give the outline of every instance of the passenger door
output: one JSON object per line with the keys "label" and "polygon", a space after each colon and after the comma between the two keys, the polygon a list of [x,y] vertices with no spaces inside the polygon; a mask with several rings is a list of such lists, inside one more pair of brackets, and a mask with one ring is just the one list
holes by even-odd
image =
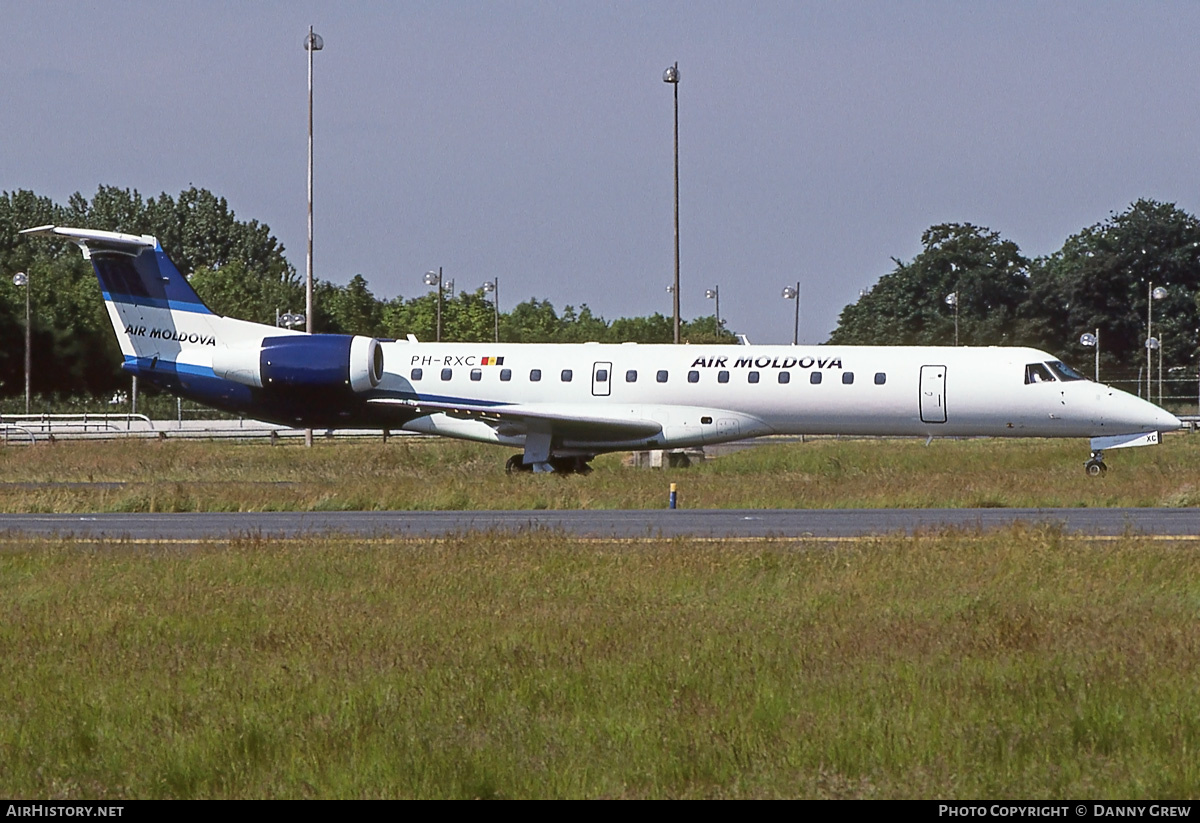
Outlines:
{"label": "passenger door", "polygon": [[929,423],[945,423],[947,419],[945,396],[946,378],[947,367],[940,365],[926,365],[921,367],[920,388],[920,417],[922,422]]}

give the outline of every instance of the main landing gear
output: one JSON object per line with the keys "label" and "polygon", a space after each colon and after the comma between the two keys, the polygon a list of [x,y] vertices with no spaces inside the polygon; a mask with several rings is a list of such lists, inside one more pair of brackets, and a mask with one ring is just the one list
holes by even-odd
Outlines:
{"label": "main landing gear", "polygon": [[551,472],[559,474],[590,474],[592,469],[589,463],[593,456],[551,457],[548,461],[535,463],[525,463],[523,454],[519,453],[511,456],[506,463],[505,470],[507,474],[524,473],[529,472],[546,473]]}
{"label": "main landing gear", "polygon": [[1103,459],[1103,451],[1092,451],[1089,459],[1085,464],[1085,470],[1088,475],[1094,477],[1099,476],[1107,472],[1108,468]]}

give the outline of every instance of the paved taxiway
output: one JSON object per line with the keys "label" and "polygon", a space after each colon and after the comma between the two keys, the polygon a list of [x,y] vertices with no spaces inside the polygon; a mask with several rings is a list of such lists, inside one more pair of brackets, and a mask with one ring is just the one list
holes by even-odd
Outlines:
{"label": "paved taxiway", "polygon": [[522,531],[544,529],[580,537],[625,539],[686,536],[707,538],[804,537],[833,538],[902,533],[949,528],[980,530],[1002,528],[1017,522],[1052,525],[1072,534],[1107,536],[1130,534],[1165,536],[1200,536],[1200,508],[1032,509],[986,509],[737,510],[511,511],[189,513],[153,514],[0,514],[0,535],[11,538],[23,536],[185,541],[222,539],[241,536],[292,537],[337,532],[372,537],[414,538],[444,536],[475,530]]}

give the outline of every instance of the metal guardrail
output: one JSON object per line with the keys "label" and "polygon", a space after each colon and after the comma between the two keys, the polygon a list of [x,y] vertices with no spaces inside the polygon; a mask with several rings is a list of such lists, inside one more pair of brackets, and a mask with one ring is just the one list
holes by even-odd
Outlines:
{"label": "metal guardrail", "polygon": [[36,442],[38,433],[50,439],[60,436],[101,432],[119,433],[123,422],[126,432],[131,432],[134,428],[153,427],[153,423],[146,415],[126,413],[105,413],[55,414],[42,413],[38,414],[0,414],[0,427],[3,431],[5,444],[10,444],[10,432],[18,431],[28,436],[31,442]]}
{"label": "metal guardrail", "polygon": [[105,413],[53,414],[41,413],[39,414],[0,414],[0,424],[13,424],[36,431],[49,432],[55,429],[69,429],[86,431],[93,430],[110,430],[117,429],[120,423],[124,423],[126,430],[131,430],[134,422],[153,427],[153,422],[146,415],[129,413]]}
{"label": "metal guardrail", "polygon": [[30,444],[36,443],[36,437],[32,431],[27,428],[14,423],[0,422],[0,433],[2,433],[5,446],[10,445],[10,437],[13,432],[19,432],[28,438]]}

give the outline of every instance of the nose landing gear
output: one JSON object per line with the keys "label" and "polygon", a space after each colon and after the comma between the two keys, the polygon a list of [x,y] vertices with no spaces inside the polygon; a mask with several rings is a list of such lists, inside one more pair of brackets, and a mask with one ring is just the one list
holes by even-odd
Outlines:
{"label": "nose landing gear", "polygon": [[1104,463],[1102,451],[1092,451],[1089,459],[1085,464],[1085,470],[1088,475],[1094,477],[1099,476],[1107,472],[1107,465]]}

